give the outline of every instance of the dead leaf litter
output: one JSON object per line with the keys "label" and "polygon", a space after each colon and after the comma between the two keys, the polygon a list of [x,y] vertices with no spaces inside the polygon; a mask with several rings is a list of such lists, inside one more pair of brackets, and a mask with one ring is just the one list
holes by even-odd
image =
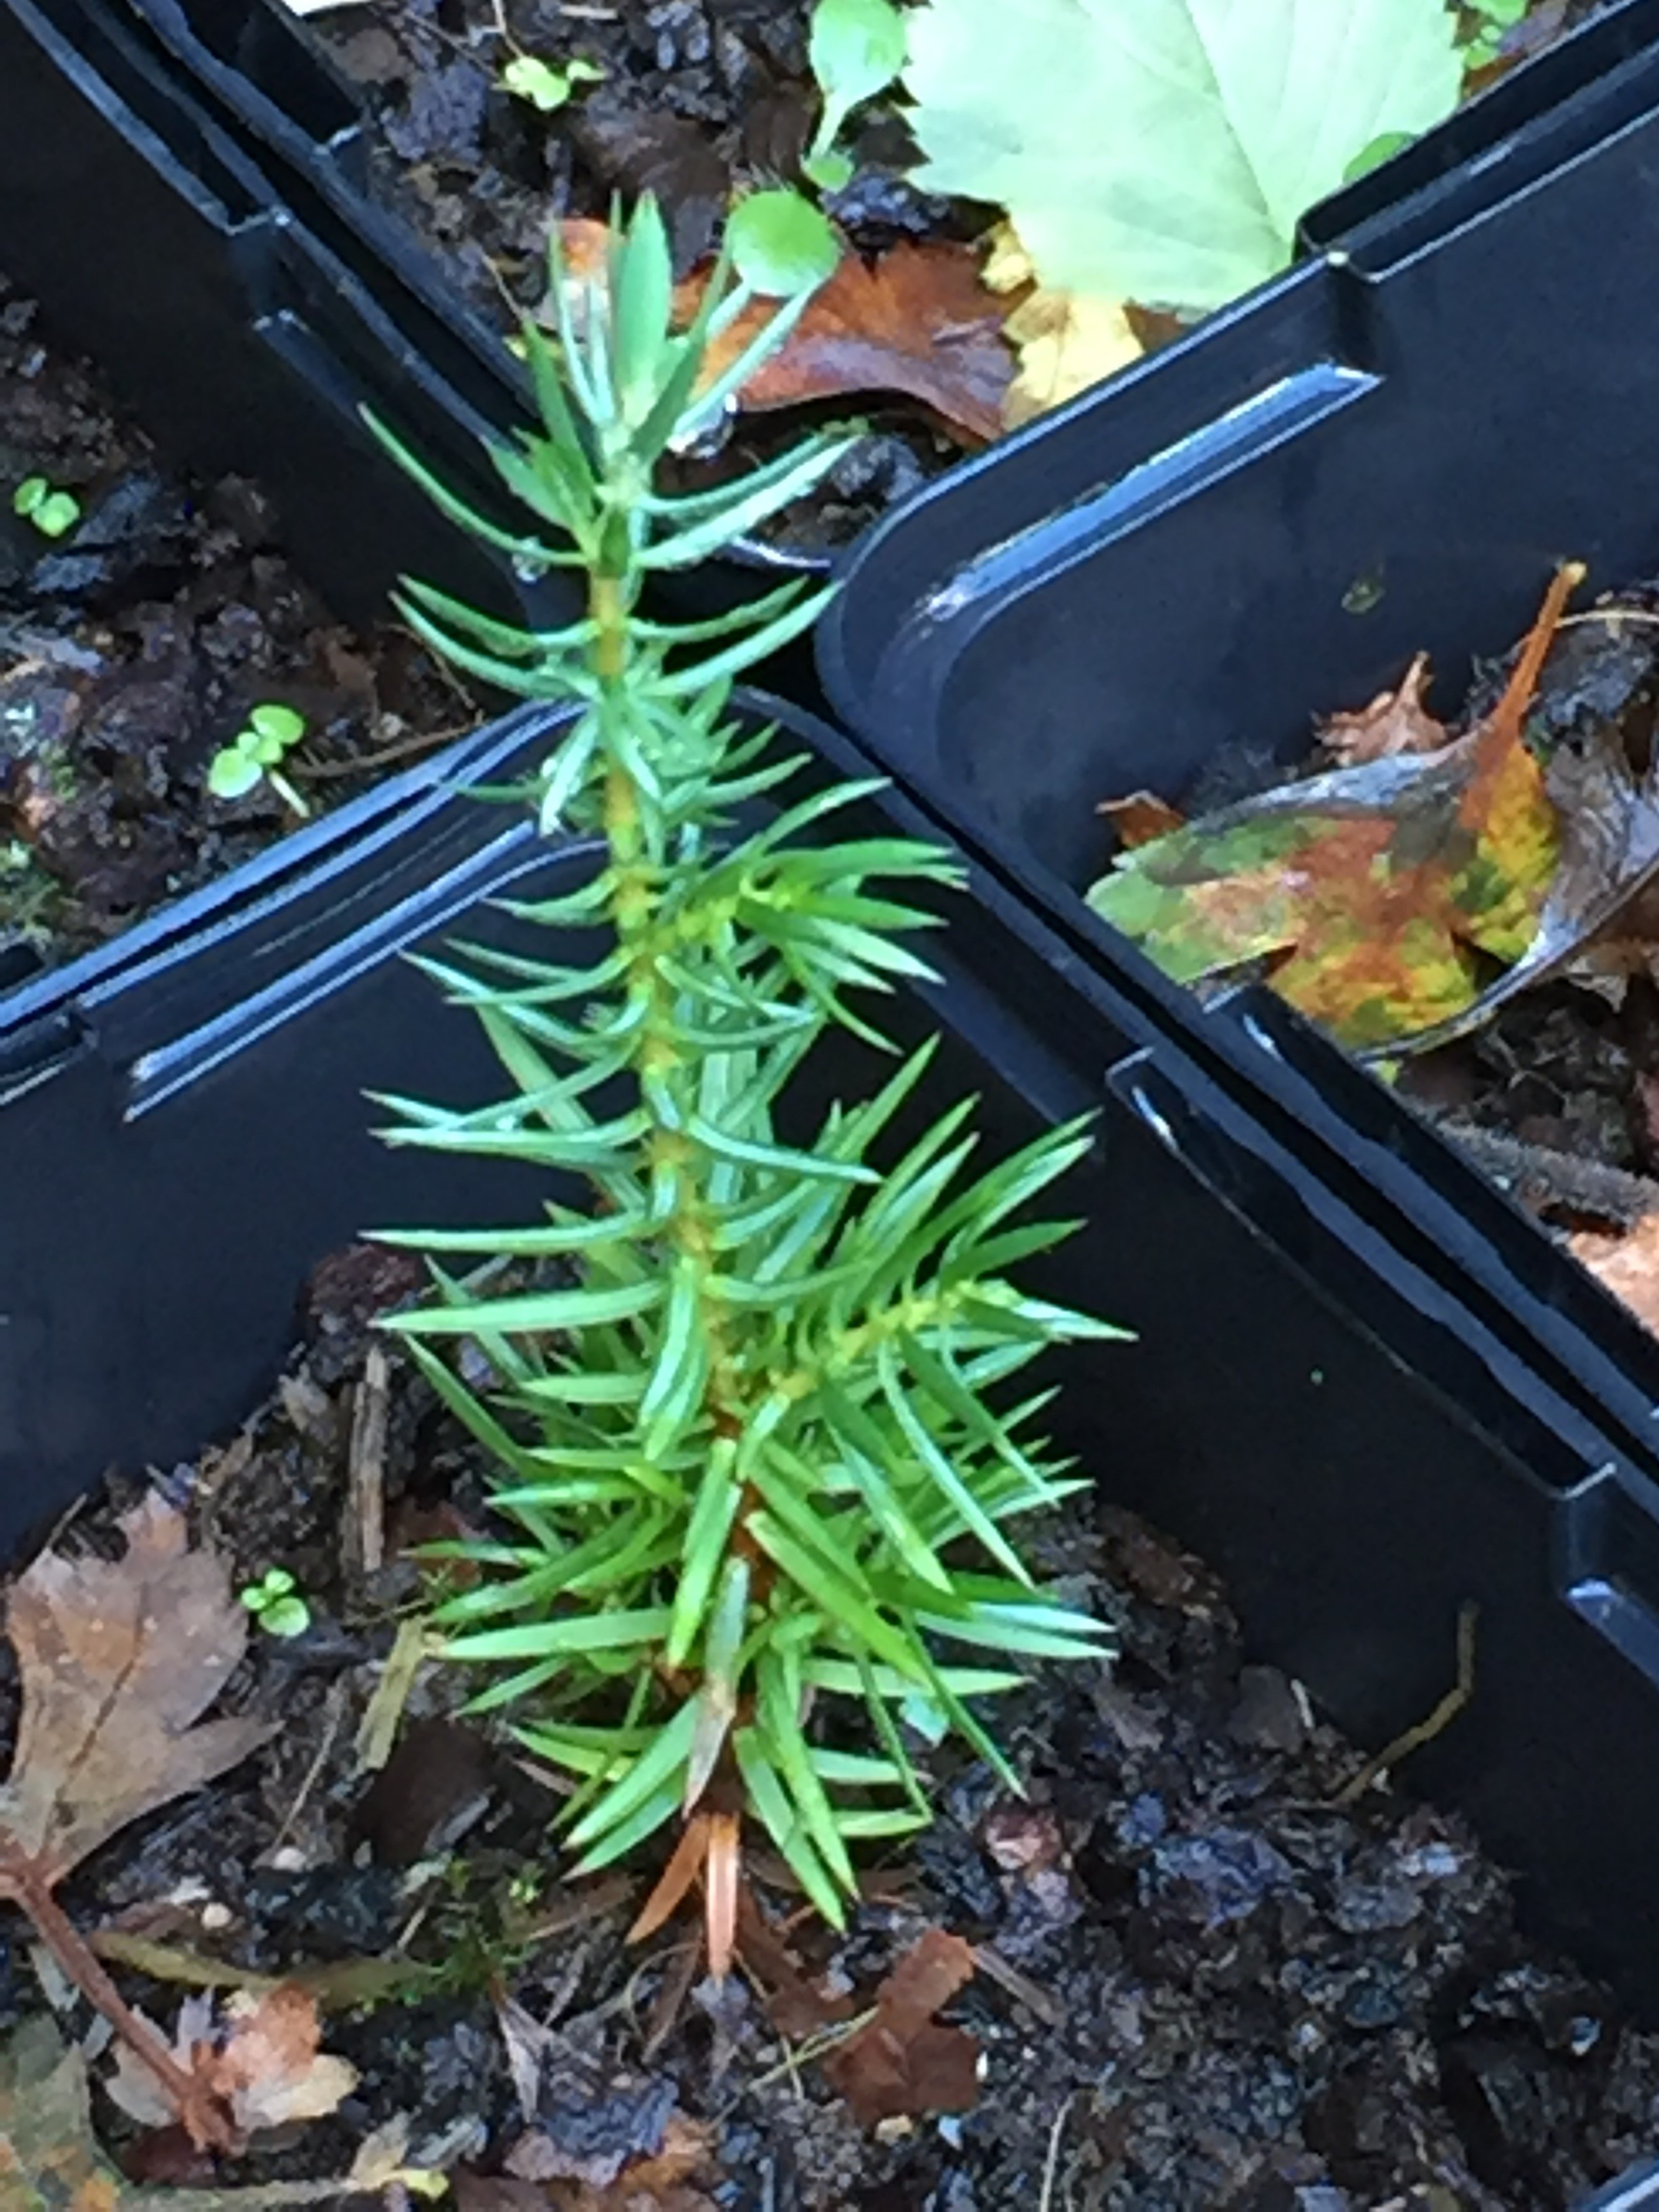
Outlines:
{"label": "dead leaf litter", "polygon": [[[132,1588],[185,1587],[165,1617],[204,1623],[187,1664],[151,1657],[129,1676],[150,1698],[145,1789],[114,1772],[85,1806],[31,1780],[17,1820],[46,1864],[88,1850],[60,1882],[63,1910],[155,2038],[226,2117],[234,2155],[195,2149],[151,2070],[112,2055],[61,1981],[55,2021],[27,1967],[15,1975],[0,2081],[0,2171],[75,2176],[116,2212],[252,2212],[258,2202],[329,2202],[351,2174],[417,2198],[446,2176],[461,2212],[759,2212],[931,2204],[957,2212],[1029,2212],[1051,2157],[1071,2203],[1203,2212],[1308,2190],[1344,2212],[1392,2203],[1443,2212],[1553,2212],[1640,2154],[1659,2106],[1659,2045],[1583,1978],[1516,1936],[1506,1885],[1457,1822],[1382,1787],[1347,1808],[1331,1802],[1364,1764],[1271,1669],[1246,1666],[1223,1595],[1201,1567],[1131,1517],[1103,1507],[1049,1535],[1043,1565],[1085,1578],[1124,1647],[1119,1671],[1055,1670],[1008,1709],[1030,1789],[1022,1805],[973,1765],[935,1759],[936,1828],[883,1865],[844,1938],[813,1924],[763,1857],[738,1912],[738,1971],[720,1985],[686,1968],[684,1926],[625,1942],[653,1870],[568,1886],[545,1840],[553,1800],[498,1735],[456,1711],[465,1686],[398,1638],[418,1578],[394,1532],[484,1514],[472,1453],[395,1353],[387,1359],[383,1465],[388,1547],[379,1570],[362,1565],[351,1432],[368,1343],[363,1287],[386,1261],[364,1254],[330,1263],[287,1386],[185,1485],[191,1543],[161,1499],[112,1496],[12,1586],[27,1692],[29,1624],[51,1592],[70,1685],[134,1639]],[[293,1571],[313,1613],[307,1635],[285,1642],[231,1619],[224,1595],[277,1561]],[[366,1773],[357,1739],[393,1661],[409,1672],[392,1757]],[[45,1772],[40,1717],[25,1725],[13,1781]]]}

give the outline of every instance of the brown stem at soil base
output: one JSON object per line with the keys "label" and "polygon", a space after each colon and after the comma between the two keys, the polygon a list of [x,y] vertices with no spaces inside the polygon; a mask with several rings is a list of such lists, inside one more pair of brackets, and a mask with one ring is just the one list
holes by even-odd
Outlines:
{"label": "brown stem at soil base", "polygon": [[155,2075],[177,2107],[180,2121],[198,2148],[228,2153],[240,2148],[240,2137],[226,2108],[199,2078],[182,2066],[152,2029],[129,2006],[107,1972],[54,1899],[48,1887],[31,1868],[0,1867],[0,1897],[9,1899],[25,1912],[58,1966]]}

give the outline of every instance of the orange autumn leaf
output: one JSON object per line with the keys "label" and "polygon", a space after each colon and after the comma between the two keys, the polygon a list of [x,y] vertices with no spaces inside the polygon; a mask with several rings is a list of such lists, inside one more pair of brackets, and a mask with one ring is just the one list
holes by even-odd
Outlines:
{"label": "orange autumn leaf", "polygon": [[930,1927],[877,1988],[875,2017],[865,2029],[823,2057],[823,2069],[861,2124],[872,2127],[884,2119],[969,2111],[977,2100],[980,2045],[966,2031],[939,2023],[933,2015],[969,1980],[975,1971],[975,1952],[967,1941]]}
{"label": "orange autumn leaf", "polygon": [[[871,265],[850,252],[814,295],[789,337],[742,388],[738,404],[755,412],[844,397],[896,392],[919,402],[975,441],[991,441],[1003,429],[1003,404],[1014,374],[1014,358],[1002,334],[1006,305],[982,283],[976,250],[966,244],[901,242]],[[775,300],[755,300],[708,349],[703,380],[710,382],[734,361],[777,307]],[[596,276],[604,267],[606,226],[586,219],[570,219],[560,227],[565,265],[576,276]],[[697,270],[675,289],[675,318],[682,327],[694,316],[709,272]]]}
{"label": "orange autumn leaf", "polygon": [[1652,1333],[1659,1335],[1659,1214],[1650,1214],[1637,1221],[1626,1233],[1617,1235],[1587,1230],[1576,1232],[1567,1240],[1575,1256]]}
{"label": "orange autumn leaf", "polygon": [[1096,811],[1108,817],[1123,848],[1127,850],[1148,843],[1184,826],[1185,816],[1151,792],[1142,789],[1124,798],[1101,802]]}
{"label": "orange autumn leaf", "polygon": [[1395,691],[1381,693],[1363,709],[1331,714],[1320,732],[1320,743],[1340,765],[1353,766],[1397,755],[1430,752],[1445,744],[1449,736],[1444,726],[1429,713],[1424,702],[1431,676],[1428,653],[1419,653]]}
{"label": "orange autumn leaf", "polygon": [[[1498,705],[1463,738],[1415,758],[1398,751],[1204,817],[1127,853],[1088,896],[1094,910],[1140,943],[1167,974],[1188,982],[1262,960],[1279,994],[1352,1048],[1379,1048],[1459,1016],[1481,991],[1481,960],[1519,963],[1535,939],[1562,854],[1561,825],[1541,769],[1524,740],[1524,721],[1565,599],[1583,573],[1571,564],[1559,572]],[[1373,702],[1364,720],[1413,696],[1410,678],[1393,702]]]}
{"label": "orange autumn leaf", "polygon": [[[321,2028],[314,1999],[295,1984],[283,1984],[257,1996],[234,1996],[217,2021],[210,1997],[198,1994],[184,2001],[173,2036],[174,2056],[227,2107],[242,2136],[330,2115],[357,2084],[357,2071],[344,2059],[321,2052]],[[108,2087],[112,2099],[131,2117],[149,2126],[165,2125],[172,2112],[149,2069],[124,2047]]]}

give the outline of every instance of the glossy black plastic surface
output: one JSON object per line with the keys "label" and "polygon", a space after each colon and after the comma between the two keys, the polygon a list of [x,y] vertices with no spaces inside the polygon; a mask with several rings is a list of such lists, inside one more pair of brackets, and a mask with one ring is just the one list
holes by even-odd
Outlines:
{"label": "glossy black plastic surface", "polygon": [[[412,569],[481,603],[512,609],[527,598],[502,567],[447,525],[368,434],[358,412],[366,403],[459,485],[489,493],[477,436],[484,425],[441,384],[417,350],[341,261],[297,224],[245,152],[119,19],[93,11],[67,31],[32,0],[0,0],[0,267],[39,299],[52,335],[88,355],[162,445],[208,476],[230,471],[255,477],[276,504],[287,546],[343,617],[366,623],[381,615],[397,576]],[[542,586],[531,598],[544,611],[562,602],[556,586]]]}
{"label": "glossy black plastic surface", "polygon": [[[1559,114],[1537,118],[1554,167],[1513,155],[1520,188],[1493,198],[1473,172],[1446,181],[1437,236],[1409,201],[1351,237],[1348,252],[1307,263],[1167,359],[1174,380],[1194,399],[1258,381],[1256,396],[1159,445],[1168,416],[1149,412],[1161,362],[1102,398],[1091,469],[1086,410],[1026,446],[1030,470],[1073,466],[1067,497],[1041,520],[987,532],[974,558],[957,559],[960,507],[922,503],[876,535],[854,562],[822,640],[830,691],[881,763],[1114,985],[1249,1083],[1268,1125],[1296,1129],[1310,1164],[1463,1297],[1474,1300],[1518,1353],[1650,1469],[1659,1469],[1659,1346],[1396,1100],[1262,993],[1202,1012],[1085,908],[1078,894],[1106,862],[1097,801],[1146,786],[1179,800],[1202,771],[1303,757],[1314,714],[1370,699],[1424,646],[1433,654],[1440,701],[1454,703],[1475,654],[1499,651],[1527,624],[1555,562],[1577,555],[1606,586],[1659,567],[1659,440],[1651,413],[1659,312],[1587,242],[1659,228],[1659,85],[1651,53],[1637,54],[1597,81],[1567,132]],[[1628,71],[1645,72],[1653,105],[1629,112]],[[1014,470],[981,483],[987,518]]]}
{"label": "glossy black plastic surface", "polygon": [[[980,1090],[990,1149],[1085,1109],[1098,1112],[1097,1148],[1066,1196],[1089,1226],[1050,1266],[1047,1285],[1133,1325],[1139,1341],[1079,1353],[1056,1425],[1107,1492],[1174,1528],[1226,1572],[1258,1650],[1291,1669],[1356,1734],[1377,1741],[1420,1716],[1447,1686],[1459,1606],[1481,1605],[1480,1692],[1472,1711],[1424,1756],[1414,1781],[1468,1806],[1498,1854],[1523,1869],[1540,1921],[1633,1989],[1659,1996],[1659,1924],[1646,1838],[1659,1803],[1659,1767],[1620,1757],[1659,1713],[1659,1494],[1468,1314],[1261,1127],[1243,1105],[982,879],[937,946],[941,981],[898,1001],[891,1020],[902,1038],[942,1026],[945,1046],[918,1114]],[[487,1096],[492,1071],[471,1019],[443,1010],[400,953],[448,933],[512,927],[478,903],[493,892],[567,884],[592,855],[540,842],[518,815],[463,795],[454,776],[498,778],[541,757],[550,729],[528,714],[468,742],[458,763],[410,778],[374,812],[321,825],[297,863],[228,882],[138,957],[39,986],[28,1019],[0,1025],[0,1155],[5,1161],[7,1233],[0,1246],[0,1541],[14,1542],[111,1465],[163,1464],[233,1429],[267,1384],[295,1329],[295,1300],[307,1270],[331,1249],[375,1223],[511,1218],[534,1200],[518,1171],[386,1150],[371,1137],[365,1091],[386,1088],[460,1103]],[[811,1079],[817,1102],[870,1079],[864,1047],[830,1044]],[[830,731],[805,730],[814,756],[840,769],[859,762]]]}

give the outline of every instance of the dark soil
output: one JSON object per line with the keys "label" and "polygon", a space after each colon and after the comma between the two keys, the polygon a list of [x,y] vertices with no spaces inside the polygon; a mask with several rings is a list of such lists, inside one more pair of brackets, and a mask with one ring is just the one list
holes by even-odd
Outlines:
{"label": "dark soil", "polygon": [[[1591,957],[1603,973],[1545,981],[1517,996],[1473,1036],[1404,1066],[1401,1090],[1554,1227],[1626,1227],[1659,1203],[1659,968],[1653,957],[1653,899],[1644,894],[1610,933],[1613,941]],[[1545,759],[1611,726],[1638,773],[1650,763],[1659,711],[1659,584],[1644,583],[1612,595],[1632,621],[1577,620],[1564,627],[1552,651],[1528,725],[1529,739]],[[1501,677],[1494,669],[1479,681],[1467,712],[1476,715],[1494,698]]]}
{"label": "dark soil", "polygon": [[[377,193],[408,219],[473,306],[492,323],[539,304],[546,289],[545,244],[550,222],[571,216],[604,217],[614,200],[653,191],[667,213],[680,274],[711,252],[734,188],[798,182],[817,108],[806,54],[811,0],[607,0],[605,6],[568,7],[558,0],[376,0],[320,15],[313,26],[363,94],[380,134],[370,174]],[[740,422],[724,460],[733,465],[769,458],[811,421],[857,419],[866,432],[817,496],[766,526],[782,550],[813,560],[850,543],[885,511],[960,459],[961,442],[906,403],[858,402]],[[898,103],[878,98],[858,112],[840,142],[856,166],[849,185],[823,200],[857,252],[874,258],[899,240],[975,237],[993,214],[919,192],[906,179],[916,155]],[[520,51],[557,65],[579,58],[605,72],[550,116],[501,89],[501,67]],[[1544,0],[1506,42],[1506,52],[1534,52],[1606,0]],[[1161,343],[1180,327],[1169,318],[1145,318],[1144,337]]]}
{"label": "dark soil", "polygon": [[[244,1582],[279,1562],[298,1576],[314,1617],[296,1642],[257,1635],[228,1702],[281,1718],[281,1733],[240,1770],[117,1838],[65,1890],[74,1917],[252,1968],[300,1973],[362,1958],[418,1963],[427,1986],[329,2017],[325,2045],[354,2061],[362,2078],[343,2109],[221,2172],[221,2182],[340,2174],[368,2131],[406,2114],[416,2156],[463,2170],[461,2212],[620,2205],[605,2183],[692,2125],[707,2141],[706,2165],[682,2194],[646,2197],[678,2212],[1026,2212],[1063,2205],[1155,2212],[1556,2212],[1650,2148],[1659,2110],[1659,2039],[1632,2026],[1606,1992],[1516,1936],[1506,1882],[1457,1821],[1380,1784],[1338,1802],[1363,1763],[1279,1673],[1247,1664],[1224,1593],[1203,1568],[1145,1525],[1107,1506],[1051,1534],[1044,1561],[1118,1626],[1116,1668],[1059,1671],[1000,1711],[1005,1740],[1031,1785],[1024,1806],[960,1759],[935,1756],[939,1822],[908,1854],[871,1869],[867,1899],[844,1939],[799,1921],[787,1933],[803,1971],[861,2000],[925,1927],[939,1925],[981,1946],[981,1972],[946,2013],[982,2044],[982,2094],[972,2112],[860,2130],[809,2061],[791,2066],[758,1983],[699,1981],[684,1928],[634,1952],[623,1941],[635,1881],[565,1885],[544,1833],[555,1800],[502,1736],[454,1717],[462,1683],[437,1666],[418,1677],[393,1763],[371,1783],[357,1769],[356,1731],[416,1579],[405,1547],[481,1516],[476,1469],[424,1387],[390,1363],[390,1391],[364,1374],[370,1315],[411,1287],[407,1263],[358,1250],[320,1270],[293,1369],[240,1438],[167,1479]],[[139,2133],[99,2098],[99,2123],[133,2175],[184,2185],[215,2178],[174,2135]],[[181,1990],[123,1970],[122,1984],[155,2018],[172,2020]],[[510,2000],[529,2115],[509,2073],[496,2001]],[[41,2002],[20,1948],[8,2000],[14,2014]],[[776,1923],[799,1907],[761,1864],[761,1900]],[[107,1541],[113,1496],[61,1541]],[[364,1571],[363,1528],[384,1530],[387,1565]],[[488,2185],[507,2160],[539,2185]],[[84,2027],[79,2001],[64,2000],[60,2027]]]}
{"label": "dark soil", "polygon": [[[511,0],[499,16],[491,0],[375,0],[317,23],[337,59],[365,92],[382,137],[373,173],[376,189],[411,222],[476,309],[505,328],[507,309],[535,309],[546,293],[546,238],[552,220],[606,215],[615,195],[629,202],[650,189],[664,205],[681,275],[713,251],[729,197],[738,185],[795,182],[817,111],[805,52],[811,0],[621,0],[600,9],[567,9],[557,0]],[[778,527],[793,551],[809,556],[848,542],[882,512],[960,456],[960,444],[904,404],[860,400],[742,425],[721,462],[743,466],[799,435],[809,419],[858,420],[868,428],[809,510],[793,509]],[[903,178],[915,152],[896,110],[876,100],[849,127],[843,143],[857,166],[850,185],[823,201],[857,251],[872,257],[901,239],[955,238],[973,234],[952,204],[917,192]],[[604,69],[605,77],[550,117],[499,88],[500,70],[519,49],[556,64],[578,57]]]}
{"label": "dark soil", "polygon": [[[295,817],[265,783],[234,803],[215,799],[204,786],[212,756],[234,738],[254,706],[280,701],[304,714],[309,733],[287,768],[316,811],[356,791],[373,773],[470,726],[477,718],[467,697],[412,640],[390,629],[365,638],[340,627],[277,548],[274,520],[255,485],[238,480],[198,484],[164,465],[142,432],[112,405],[93,373],[54,350],[31,301],[0,280],[0,963],[7,973],[94,946],[166,900],[234,866],[294,825]],[[15,487],[37,475],[76,495],[82,514],[74,530],[52,541],[12,510]]]}

